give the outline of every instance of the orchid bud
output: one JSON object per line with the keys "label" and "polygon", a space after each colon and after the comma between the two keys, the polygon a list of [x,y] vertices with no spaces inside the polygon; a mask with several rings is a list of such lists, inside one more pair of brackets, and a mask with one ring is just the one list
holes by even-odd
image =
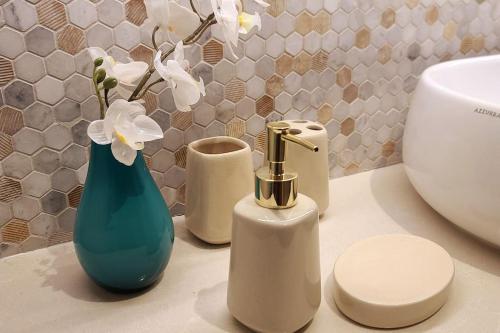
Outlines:
{"label": "orchid bud", "polygon": [[118,85],[118,80],[116,78],[112,77],[109,77],[104,80],[103,85],[104,89],[108,89],[107,90],[114,88]]}
{"label": "orchid bud", "polygon": [[102,65],[104,60],[103,59],[102,57],[98,57],[100,58],[96,58],[94,61],[94,66],[97,67]]}
{"label": "orchid bud", "polygon": [[106,71],[102,68],[101,68],[97,70],[94,75],[96,82],[99,83],[103,82],[106,76]]}

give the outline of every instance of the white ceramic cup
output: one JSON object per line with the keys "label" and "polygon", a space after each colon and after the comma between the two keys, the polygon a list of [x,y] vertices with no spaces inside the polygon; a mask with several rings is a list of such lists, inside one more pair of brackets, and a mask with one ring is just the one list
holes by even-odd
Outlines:
{"label": "white ceramic cup", "polygon": [[190,143],[187,150],[186,181],[186,225],[191,232],[203,241],[214,244],[223,244],[231,241],[232,215],[234,205],[241,199],[253,191],[253,167],[250,147],[246,142],[232,137],[222,136],[202,139]]}

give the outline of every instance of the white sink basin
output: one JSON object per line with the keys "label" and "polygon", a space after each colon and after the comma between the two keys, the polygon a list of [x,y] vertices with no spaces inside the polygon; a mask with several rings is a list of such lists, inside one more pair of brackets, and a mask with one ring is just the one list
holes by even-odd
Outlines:
{"label": "white sink basin", "polygon": [[493,244],[500,246],[500,56],[491,56],[446,62],[430,67],[423,74],[417,87],[407,119],[403,144],[403,158],[408,176],[419,194],[437,211],[456,225]]}

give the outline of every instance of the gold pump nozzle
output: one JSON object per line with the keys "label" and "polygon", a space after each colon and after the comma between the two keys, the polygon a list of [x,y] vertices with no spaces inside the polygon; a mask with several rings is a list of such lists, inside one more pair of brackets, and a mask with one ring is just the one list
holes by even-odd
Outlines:
{"label": "gold pump nozzle", "polygon": [[285,169],[287,142],[296,143],[314,152],[318,152],[318,147],[308,141],[298,137],[290,133],[290,125],[284,122],[271,122],[267,124],[267,157],[269,166],[261,168],[255,173],[255,195],[257,203],[262,206],[268,208],[279,209],[292,207],[296,204],[298,181],[298,176],[296,172]]}

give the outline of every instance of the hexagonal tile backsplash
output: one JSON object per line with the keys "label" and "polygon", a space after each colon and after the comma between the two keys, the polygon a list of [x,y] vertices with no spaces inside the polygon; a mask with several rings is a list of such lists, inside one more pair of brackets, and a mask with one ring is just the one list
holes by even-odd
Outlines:
{"label": "hexagonal tile backsplash", "polygon": [[[221,33],[217,27],[206,33],[197,44],[186,51],[195,77],[203,77],[208,95],[191,112],[182,113],[175,110],[170,91],[163,86],[158,86],[144,97],[149,115],[161,125],[165,132],[165,139],[147,144],[144,151],[148,165],[173,214],[183,214],[186,144],[199,138],[218,135],[229,135],[247,141],[253,149],[254,167],[262,164],[265,121],[300,118],[321,122],[328,130],[330,141],[329,155],[331,176],[336,177],[387,165],[401,161],[401,141],[409,99],[421,73],[427,66],[446,60],[498,52],[500,4],[493,0],[454,0],[444,1],[422,0],[269,0],[271,6],[262,13],[263,30],[242,38],[238,49],[239,59],[233,59],[220,39]],[[89,57],[84,49],[88,46],[101,46],[122,62],[129,58],[150,62],[153,56],[150,34],[153,28],[146,18],[144,0],[0,0],[0,257],[71,240],[75,215],[87,170],[89,140],[86,134],[87,125],[98,116],[97,100],[91,93],[91,69]],[[202,14],[207,15],[210,8],[209,0],[199,0]]]}

